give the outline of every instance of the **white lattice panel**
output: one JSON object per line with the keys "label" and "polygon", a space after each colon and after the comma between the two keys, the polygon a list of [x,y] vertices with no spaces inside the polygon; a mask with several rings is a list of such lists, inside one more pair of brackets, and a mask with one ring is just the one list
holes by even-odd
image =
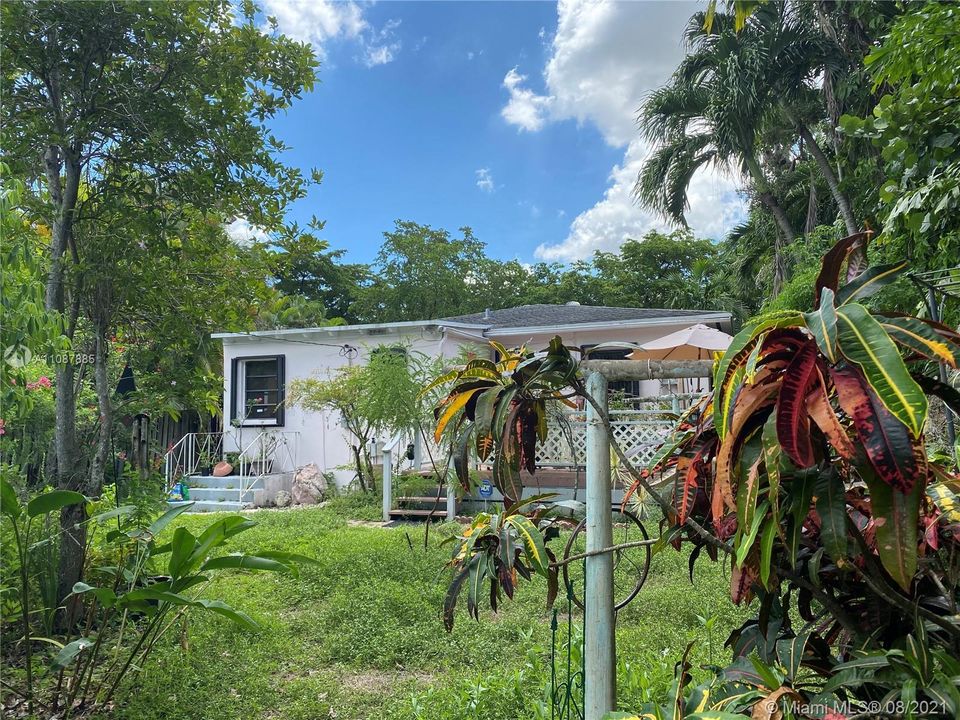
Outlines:
{"label": "white lattice panel", "polygon": [[[675,422],[672,417],[644,411],[611,412],[611,428],[615,439],[626,455],[640,463],[646,462],[669,434]],[[569,466],[585,464],[586,424],[582,416],[572,415],[567,423],[551,422],[548,426],[548,436],[545,442],[538,447],[537,462],[539,466]]]}

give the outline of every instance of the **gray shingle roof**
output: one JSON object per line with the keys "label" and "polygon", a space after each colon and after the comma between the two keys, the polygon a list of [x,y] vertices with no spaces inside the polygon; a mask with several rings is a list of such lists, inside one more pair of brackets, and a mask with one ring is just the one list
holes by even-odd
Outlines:
{"label": "gray shingle roof", "polygon": [[573,305],[536,304],[489,311],[489,316],[483,312],[441,319],[446,320],[478,325],[490,328],[556,326],[590,323],[678,318],[703,315],[715,311],[661,309],[653,308],[630,308],[599,306]]}

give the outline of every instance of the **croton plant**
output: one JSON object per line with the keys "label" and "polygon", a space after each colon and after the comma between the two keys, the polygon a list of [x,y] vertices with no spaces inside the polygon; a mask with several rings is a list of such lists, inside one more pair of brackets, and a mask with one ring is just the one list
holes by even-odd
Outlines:
{"label": "croton plant", "polygon": [[[649,476],[672,472],[674,484],[656,500],[664,512],[662,544],[692,544],[691,573],[703,550],[713,560],[729,557],[733,602],[758,601],[757,614],[729,638],[735,660],[706,688],[696,688],[697,703],[682,695],[690,674],[680,671],[670,706],[645,708],[648,717],[701,717],[704,710],[756,714],[763,699],[773,718],[785,704],[827,697],[863,710],[872,702],[928,702],[931,716],[957,717],[960,712],[960,607],[960,482],[953,459],[928,452],[925,441],[929,396],[935,396],[960,413],[960,393],[933,377],[934,362],[960,368],[960,332],[931,320],[873,310],[862,302],[904,272],[908,264],[866,266],[868,233],[844,238],[824,257],[809,312],[787,311],[761,316],[747,323],[715,364],[714,391],[690,410],[647,467],[633,468],[612,437],[611,444],[634,479],[634,488],[654,492]],[[480,583],[490,580],[490,601],[533,570],[548,576],[555,567],[546,544],[556,532],[543,507],[515,504],[522,494],[521,468],[534,474],[536,445],[545,438],[548,404],[587,396],[578,363],[557,337],[545,352],[510,351],[498,345],[499,362],[478,359],[434,382],[454,384],[437,409],[437,436],[452,434],[462,482],[469,483],[466,458],[471,446],[482,460],[492,455],[493,479],[512,507],[496,516],[481,516],[460,536],[452,562],[456,570],[444,614],[449,629],[459,589],[469,584],[472,616],[476,617]]]}

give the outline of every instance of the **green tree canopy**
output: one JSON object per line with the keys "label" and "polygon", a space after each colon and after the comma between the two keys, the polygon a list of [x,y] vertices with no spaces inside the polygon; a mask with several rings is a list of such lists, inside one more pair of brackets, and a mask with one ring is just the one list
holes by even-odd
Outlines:
{"label": "green tree canopy", "polygon": [[484,244],[474,236],[470,227],[460,228],[461,238],[452,237],[448,231],[408,221],[397,220],[394,231],[384,233],[385,240],[371,269],[373,278],[368,286],[360,289],[355,307],[357,316],[368,322],[399,321],[429,319],[475,311],[474,289],[479,281],[479,273],[484,260]]}

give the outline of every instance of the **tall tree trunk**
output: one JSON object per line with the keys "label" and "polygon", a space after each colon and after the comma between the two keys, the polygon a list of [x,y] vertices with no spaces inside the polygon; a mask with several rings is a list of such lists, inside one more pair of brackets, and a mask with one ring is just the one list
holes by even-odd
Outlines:
{"label": "tall tree trunk", "polygon": [[797,122],[797,127],[801,137],[807,145],[825,179],[844,222],[847,235],[854,235],[857,231],[857,226],[849,200],[839,187],[839,183],[830,163],[813,135],[805,124]]}
{"label": "tall tree trunk", "polygon": [[785,211],[769,189],[769,184],[756,158],[748,156],[745,159],[745,163],[752,177],[758,196],[762,203],[771,213],[783,236],[783,244],[789,244],[798,236],[787,216]]}
{"label": "tall tree trunk", "polygon": [[361,491],[366,492],[367,488],[365,480],[365,476],[366,474],[363,461],[362,462],[359,445],[351,445],[354,457],[358,482],[360,486]]}
{"label": "tall tree trunk", "polygon": [[808,202],[807,213],[804,226],[804,234],[809,235],[816,226],[818,214],[818,200],[816,186],[813,176],[811,177],[808,195]]}
{"label": "tall tree trunk", "polygon": [[93,496],[99,495],[103,488],[109,459],[112,433],[112,413],[108,369],[109,330],[106,323],[104,308],[100,307],[97,314],[102,313],[95,323],[96,330],[95,369],[95,385],[98,402],[98,409],[100,428],[97,447],[91,467],[90,479],[85,488],[86,494]]}
{"label": "tall tree trunk", "polygon": [[781,292],[786,281],[786,271],[784,263],[783,252],[784,243],[781,231],[777,227],[775,230],[773,267],[773,274],[771,292],[771,297],[774,298]]}
{"label": "tall tree trunk", "polygon": [[[46,286],[46,309],[66,319],[66,274],[67,250],[71,243],[80,179],[79,153],[72,148],[49,146],[45,154],[45,169],[48,189],[53,207],[53,221],[51,225],[50,266]],[[55,370],[56,383],[54,445],[56,457],[56,486],[61,489],[80,490],[82,474],[78,467],[76,431],[76,407],[75,366],[69,357],[66,362],[57,364]],[[58,595],[61,600],[67,596],[80,578],[86,534],[85,526],[79,524],[83,519],[83,506],[67,506],[61,512],[61,545],[58,576]]]}

